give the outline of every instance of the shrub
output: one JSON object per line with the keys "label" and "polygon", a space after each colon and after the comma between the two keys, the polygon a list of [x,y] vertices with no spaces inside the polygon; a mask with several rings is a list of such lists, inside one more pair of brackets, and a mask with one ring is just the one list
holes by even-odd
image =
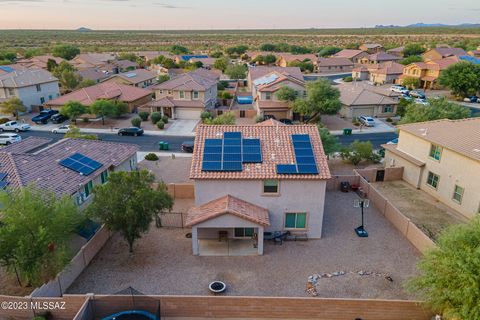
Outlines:
{"label": "shrub", "polygon": [[90,121],[89,118],[86,117],[82,119],[83,122],[88,123]]}
{"label": "shrub", "polygon": [[386,120],[386,122],[390,122],[389,123],[393,122],[393,121],[389,116]]}
{"label": "shrub", "polygon": [[356,126],[359,126],[360,124],[359,120],[357,118],[353,118],[355,119],[352,119],[352,124]]}
{"label": "shrub", "polygon": [[138,117],[137,118],[133,118],[131,121],[131,124],[136,127],[140,128],[141,126],[142,119]]}
{"label": "shrub", "polygon": [[201,117],[203,123],[206,119],[208,119],[212,118],[211,114],[209,113],[211,112],[205,111],[203,112],[202,112],[200,117]]}
{"label": "shrub", "polygon": [[1,118],[0,120],[0,124],[3,124],[11,120],[8,118]]}
{"label": "shrub", "polygon": [[342,79],[344,80],[342,81],[347,82],[352,82],[353,81],[353,77],[352,76],[348,76]]}
{"label": "shrub", "polygon": [[149,153],[145,156],[145,160],[151,161],[155,161],[159,160],[159,157],[154,153]]}
{"label": "shrub", "polygon": [[153,112],[150,117],[152,123],[155,124],[160,120],[162,119],[162,117],[160,113],[158,112]]}
{"label": "shrub", "polygon": [[141,119],[143,121],[147,121],[149,116],[149,113],[145,111],[141,111],[143,112],[139,112],[138,115]]}
{"label": "shrub", "polygon": [[255,118],[255,122],[258,123],[262,122],[263,121],[263,117],[259,115],[258,114]]}
{"label": "shrub", "polygon": [[165,126],[165,123],[161,120],[159,120],[156,125],[157,125],[157,127],[161,130],[163,130]]}
{"label": "shrub", "polygon": [[169,118],[165,115],[164,115],[161,120],[165,123],[163,124],[167,124],[169,120]]}

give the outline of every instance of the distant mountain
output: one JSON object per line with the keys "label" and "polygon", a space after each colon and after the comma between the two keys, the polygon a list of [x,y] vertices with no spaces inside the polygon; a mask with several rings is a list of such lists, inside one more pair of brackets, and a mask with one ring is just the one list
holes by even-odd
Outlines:
{"label": "distant mountain", "polygon": [[425,23],[414,23],[416,24],[405,25],[407,26],[389,25],[376,25],[375,28],[404,28],[402,27],[411,28],[434,27],[469,27],[467,28],[474,27],[480,27],[479,23],[472,24],[474,23],[464,23],[455,25],[451,25],[438,23],[429,23],[431,24]]}
{"label": "distant mountain", "polygon": [[90,29],[85,27],[81,27],[77,29],[76,30],[76,31],[83,32],[93,31]]}

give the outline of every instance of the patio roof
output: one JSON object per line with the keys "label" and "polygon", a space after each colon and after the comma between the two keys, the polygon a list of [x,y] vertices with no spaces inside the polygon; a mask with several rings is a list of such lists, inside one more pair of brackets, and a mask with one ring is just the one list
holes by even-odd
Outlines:
{"label": "patio roof", "polygon": [[213,219],[226,214],[231,214],[248,221],[264,226],[269,226],[270,224],[268,213],[268,210],[262,207],[250,203],[230,195],[227,195],[211,201],[198,207],[194,207],[189,210],[186,219],[186,226],[189,227],[211,219]]}

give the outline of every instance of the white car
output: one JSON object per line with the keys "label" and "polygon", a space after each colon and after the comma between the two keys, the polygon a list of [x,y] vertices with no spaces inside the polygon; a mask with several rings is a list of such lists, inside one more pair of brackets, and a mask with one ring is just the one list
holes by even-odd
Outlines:
{"label": "white car", "polygon": [[14,131],[18,133],[18,132],[22,131],[26,131],[30,129],[31,128],[30,125],[23,123],[19,123],[16,121],[9,121],[3,124],[0,124],[0,132],[7,131]]}
{"label": "white car", "polygon": [[396,92],[399,93],[408,95],[409,94],[409,90],[404,87],[404,86],[399,85],[395,85],[391,87],[390,86],[390,91]]}
{"label": "white car", "polygon": [[70,131],[71,127],[68,125],[63,125],[57,128],[52,129],[52,133],[59,134],[64,134]]}
{"label": "white car", "polygon": [[372,117],[366,116],[361,116],[358,118],[361,123],[368,127],[374,127],[375,125],[375,121]]}
{"label": "white car", "polygon": [[17,134],[13,133],[1,133],[0,136],[0,144],[9,145],[16,142],[20,142],[22,137]]}

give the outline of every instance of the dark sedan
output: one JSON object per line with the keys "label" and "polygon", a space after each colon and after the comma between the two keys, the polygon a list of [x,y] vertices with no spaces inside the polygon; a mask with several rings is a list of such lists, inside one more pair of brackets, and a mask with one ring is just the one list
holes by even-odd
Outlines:
{"label": "dark sedan", "polygon": [[182,151],[189,153],[193,153],[194,149],[194,141],[184,141],[182,144]]}
{"label": "dark sedan", "polygon": [[143,129],[136,127],[130,127],[128,128],[123,128],[119,129],[118,134],[120,136],[128,136],[126,135],[134,136],[138,136],[143,135],[144,131]]}

